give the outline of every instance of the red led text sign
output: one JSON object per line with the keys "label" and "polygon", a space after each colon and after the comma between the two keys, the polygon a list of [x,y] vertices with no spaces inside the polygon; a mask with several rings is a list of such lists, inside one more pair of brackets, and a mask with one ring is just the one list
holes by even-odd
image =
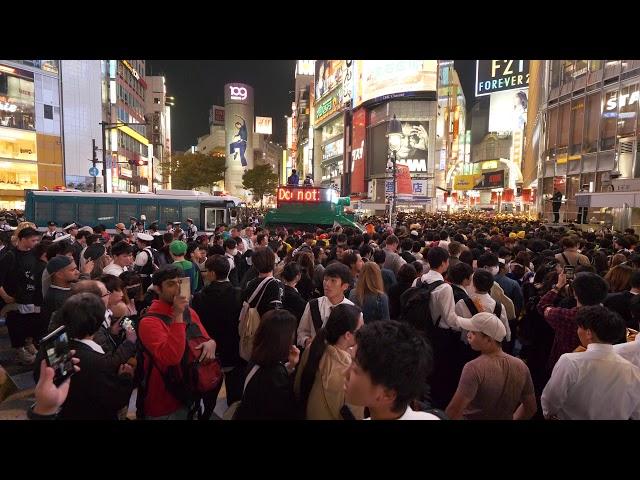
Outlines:
{"label": "red led text sign", "polygon": [[319,203],[321,200],[321,193],[319,188],[306,188],[284,187],[279,187],[277,193],[278,203],[296,202],[297,203]]}

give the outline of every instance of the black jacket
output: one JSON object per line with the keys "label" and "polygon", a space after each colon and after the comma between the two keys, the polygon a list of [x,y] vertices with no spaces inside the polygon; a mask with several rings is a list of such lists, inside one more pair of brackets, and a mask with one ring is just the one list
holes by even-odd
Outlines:
{"label": "black jacket", "polygon": [[224,367],[236,366],[241,363],[239,355],[239,335],[238,330],[239,316],[242,306],[242,292],[238,287],[234,287],[230,282],[213,282],[202,290],[196,293],[193,298],[192,307],[197,313],[209,336],[216,341],[217,347],[221,362]]}
{"label": "black jacket", "polygon": [[[244,392],[241,403],[235,415],[235,419],[242,420],[288,420],[300,418],[297,411],[293,388],[293,381],[294,375],[289,375],[283,363],[270,367],[260,367],[251,379]],[[251,371],[252,363],[247,368],[247,374]]]}
{"label": "black jacket", "polygon": [[80,360],[81,370],[71,377],[68,397],[62,407],[59,417],[63,419],[86,420],[116,420],[118,411],[128,404],[133,387],[132,378],[114,373],[108,357],[93,350],[88,346],[76,340],[71,340],[70,345],[76,352],[75,356]]}
{"label": "black jacket", "polygon": [[111,365],[116,373],[121,364],[127,363],[130,358],[136,356],[136,344],[127,341],[124,331],[122,331],[120,336],[115,337],[102,325],[98,331],[94,336],[94,341],[102,347],[105,352],[105,355],[110,358]]}
{"label": "black jacket", "polygon": [[411,283],[401,283],[399,282],[392,285],[389,289],[388,297],[389,299],[389,310],[390,318],[394,320],[399,320],[401,313],[400,297],[407,289],[411,287]]}
{"label": "black jacket", "polygon": [[306,302],[312,298],[313,298],[314,284],[312,279],[307,275],[306,271],[302,271],[301,278],[296,287],[299,293]]}
{"label": "black jacket", "polygon": [[[251,308],[257,308],[258,312],[261,317],[268,311],[282,306],[281,304],[283,295],[283,284],[277,279],[274,281],[270,281],[268,285],[265,288],[264,294],[260,293],[256,296],[251,304]],[[265,279],[261,278],[256,278],[247,284],[247,286],[244,292],[243,301],[248,301],[258,286]]]}
{"label": "black jacket", "polygon": [[305,300],[296,289],[287,285],[283,285],[284,289],[283,299],[282,304],[282,308],[287,310],[293,314],[296,318],[299,324],[300,320],[305,308],[307,303]]}
{"label": "black jacket", "polygon": [[249,282],[257,278],[258,276],[258,272],[256,268],[252,266],[245,272],[245,273],[242,278],[240,283],[240,287],[243,291],[244,290],[246,289]]}
{"label": "black jacket", "polygon": [[400,257],[404,259],[407,263],[412,263],[416,261],[416,259],[411,253],[407,251],[403,251],[400,255]]}
{"label": "black jacket", "polygon": [[629,291],[609,294],[603,303],[604,306],[618,313],[625,321],[626,327],[638,330],[639,324],[638,320],[633,318],[631,310],[631,300],[637,297]]}

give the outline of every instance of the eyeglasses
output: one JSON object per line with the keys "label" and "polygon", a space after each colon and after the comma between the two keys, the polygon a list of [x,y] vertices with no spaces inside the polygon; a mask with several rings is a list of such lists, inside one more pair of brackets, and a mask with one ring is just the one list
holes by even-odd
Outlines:
{"label": "eyeglasses", "polygon": [[107,297],[111,295],[111,292],[108,292],[104,294],[100,297],[103,298]]}

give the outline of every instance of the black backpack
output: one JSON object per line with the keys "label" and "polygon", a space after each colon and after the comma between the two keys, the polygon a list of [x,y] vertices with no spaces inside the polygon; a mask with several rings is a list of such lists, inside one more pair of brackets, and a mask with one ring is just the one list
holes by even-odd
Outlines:
{"label": "black backpack", "polygon": [[433,339],[433,332],[440,322],[440,317],[434,321],[431,316],[430,307],[429,309],[431,294],[434,290],[445,282],[442,279],[429,284],[423,283],[419,278],[415,286],[408,289],[401,295],[400,300],[401,311],[400,320],[409,324],[426,335],[428,339]]}

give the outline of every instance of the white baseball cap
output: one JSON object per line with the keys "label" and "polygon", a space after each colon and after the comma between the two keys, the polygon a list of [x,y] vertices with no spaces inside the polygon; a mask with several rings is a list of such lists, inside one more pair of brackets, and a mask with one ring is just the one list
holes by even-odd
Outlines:
{"label": "white baseball cap", "polygon": [[506,335],[506,328],[500,319],[492,313],[484,312],[479,312],[471,318],[459,318],[459,326],[464,330],[483,333],[492,338],[498,342],[502,342],[502,341]]}
{"label": "white baseball cap", "polygon": [[64,234],[66,235],[58,236],[58,237],[54,239],[52,243],[56,243],[67,240],[71,238],[71,235],[69,234]]}
{"label": "white baseball cap", "polygon": [[146,241],[150,242],[154,240],[154,237],[151,235],[144,233],[140,233],[137,235],[137,239],[139,240]]}

